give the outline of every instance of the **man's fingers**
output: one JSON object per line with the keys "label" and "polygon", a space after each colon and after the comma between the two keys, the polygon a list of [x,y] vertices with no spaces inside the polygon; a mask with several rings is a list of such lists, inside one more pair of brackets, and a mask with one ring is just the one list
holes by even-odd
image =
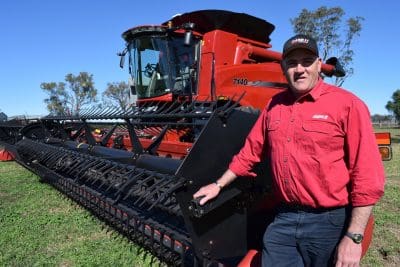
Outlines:
{"label": "man's fingers", "polygon": [[199,189],[193,196],[194,199],[200,197],[204,196],[206,193],[204,191],[204,187],[203,187]]}
{"label": "man's fingers", "polygon": [[194,199],[201,198],[201,199],[199,202],[200,205],[202,205],[206,203],[208,201],[213,198],[219,193],[215,191],[216,186],[214,185],[216,184],[210,184],[210,185],[200,188],[193,196]]}
{"label": "man's fingers", "polygon": [[207,196],[206,196],[202,198],[199,203],[201,206],[207,202],[210,198]]}
{"label": "man's fingers", "polygon": [[204,195],[200,190],[196,192],[193,196],[194,200],[195,199],[199,197],[204,196]]}

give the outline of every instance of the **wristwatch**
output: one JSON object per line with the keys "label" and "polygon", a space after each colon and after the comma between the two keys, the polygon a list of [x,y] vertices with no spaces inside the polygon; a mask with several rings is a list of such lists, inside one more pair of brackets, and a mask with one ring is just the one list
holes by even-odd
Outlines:
{"label": "wristwatch", "polygon": [[219,188],[220,190],[224,187],[217,181],[213,183],[216,184]]}
{"label": "wristwatch", "polygon": [[348,232],[347,231],[345,235],[350,238],[351,238],[354,243],[359,244],[361,243],[363,239],[363,235],[361,234],[354,233]]}

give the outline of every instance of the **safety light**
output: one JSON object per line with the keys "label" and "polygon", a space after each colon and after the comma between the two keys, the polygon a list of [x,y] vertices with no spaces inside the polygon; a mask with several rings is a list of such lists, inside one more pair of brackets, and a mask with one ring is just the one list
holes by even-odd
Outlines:
{"label": "safety light", "polygon": [[392,156],[392,151],[390,146],[379,146],[379,151],[381,155],[382,160],[386,161],[391,160]]}

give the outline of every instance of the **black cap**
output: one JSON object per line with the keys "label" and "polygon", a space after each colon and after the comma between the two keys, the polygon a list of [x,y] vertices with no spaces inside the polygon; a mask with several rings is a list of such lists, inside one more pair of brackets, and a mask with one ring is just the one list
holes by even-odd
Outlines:
{"label": "black cap", "polygon": [[299,34],[292,37],[286,41],[283,47],[283,52],[282,57],[284,58],[292,51],[300,48],[309,50],[317,56],[319,56],[317,43],[314,39],[306,35],[302,34]]}

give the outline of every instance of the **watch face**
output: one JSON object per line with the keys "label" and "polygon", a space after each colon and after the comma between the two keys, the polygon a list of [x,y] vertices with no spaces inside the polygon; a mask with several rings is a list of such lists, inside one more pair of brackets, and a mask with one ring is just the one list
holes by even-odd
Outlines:
{"label": "watch face", "polygon": [[359,244],[361,243],[363,239],[363,235],[361,234],[351,233],[347,232],[346,235],[347,236],[352,239],[352,240],[354,243]]}
{"label": "watch face", "polygon": [[353,237],[352,238],[355,243],[360,244],[362,242],[363,238],[364,237],[360,234],[353,234]]}

